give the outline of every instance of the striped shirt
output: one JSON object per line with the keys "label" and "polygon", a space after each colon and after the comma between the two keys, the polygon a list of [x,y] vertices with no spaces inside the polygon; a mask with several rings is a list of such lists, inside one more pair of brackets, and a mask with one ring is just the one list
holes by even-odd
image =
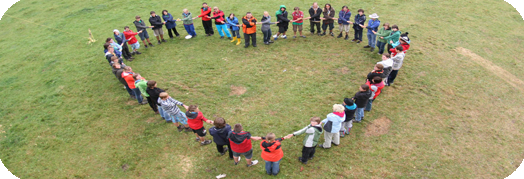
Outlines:
{"label": "striped shirt", "polygon": [[180,111],[180,110],[177,105],[183,106],[183,103],[176,100],[170,97],[165,100],[162,100],[160,97],[158,100],[158,104],[160,104],[160,107],[167,113],[171,115],[175,115],[179,113]]}

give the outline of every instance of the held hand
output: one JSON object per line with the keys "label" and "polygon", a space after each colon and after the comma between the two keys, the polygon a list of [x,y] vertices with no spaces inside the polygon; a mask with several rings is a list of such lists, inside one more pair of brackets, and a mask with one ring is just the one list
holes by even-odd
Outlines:
{"label": "held hand", "polygon": [[276,22],[274,23],[277,24],[280,22],[278,21]]}
{"label": "held hand", "polygon": [[206,16],[208,18],[212,18],[210,16]]}
{"label": "held hand", "polygon": [[187,105],[183,105],[183,107],[187,110],[188,110],[188,106]]}
{"label": "held hand", "polygon": [[150,28],[153,28],[155,26],[150,26]]}
{"label": "held hand", "polygon": [[348,22],[348,23],[353,24],[353,22],[349,21]]}
{"label": "held hand", "polygon": [[163,22],[164,25],[166,22]]}
{"label": "held hand", "polygon": [[384,39],[384,37],[379,37],[382,39]]}
{"label": "held hand", "polygon": [[220,22],[223,24],[226,22],[222,21]]}
{"label": "held hand", "polygon": [[392,44],[395,42],[391,41],[389,42]]}
{"label": "held hand", "polygon": [[[191,19],[193,19],[193,20],[199,17],[195,17]],[[178,21],[178,20],[177,19],[177,21]]]}
{"label": "held hand", "polygon": [[374,31],[374,30],[372,31],[374,34],[378,33]]}

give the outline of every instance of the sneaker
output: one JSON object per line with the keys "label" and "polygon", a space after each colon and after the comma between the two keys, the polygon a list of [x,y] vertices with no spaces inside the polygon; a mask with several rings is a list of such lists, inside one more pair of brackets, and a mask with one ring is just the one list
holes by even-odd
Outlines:
{"label": "sneaker", "polygon": [[192,132],[192,129],[188,127],[189,128],[185,128],[185,132]]}
{"label": "sneaker", "polygon": [[320,32],[317,33],[318,36],[322,36]]}
{"label": "sneaker", "polygon": [[334,37],[334,33],[331,32],[330,34],[333,38]]}
{"label": "sneaker", "polygon": [[334,142],[330,142],[334,145],[337,146],[339,146],[339,144],[335,144]]}
{"label": "sneaker", "polygon": [[336,37],[339,38],[343,37],[342,33],[341,33]]}
{"label": "sneaker", "polygon": [[269,45],[269,42],[264,42],[265,45]]}
{"label": "sneaker", "polygon": [[352,39],[351,42],[355,42],[356,40],[357,39]]}
{"label": "sneaker", "polygon": [[278,37],[276,33],[274,36],[273,34],[273,38],[277,38]]}
{"label": "sneaker", "polygon": [[176,34],[176,37],[180,37],[179,33],[177,36]]}
{"label": "sneaker", "polygon": [[257,47],[257,45],[253,45],[253,47]]}
{"label": "sneaker", "polygon": [[232,37],[228,37],[229,41],[230,40],[234,39]]}
{"label": "sneaker", "polygon": [[326,33],[324,32],[321,34],[319,35],[322,36],[326,35]]}
{"label": "sneaker", "polygon": [[287,35],[282,35],[284,36],[280,36],[282,37],[280,38],[287,39]]}
{"label": "sneaker", "polygon": [[344,40],[348,40],[349,38],[347,34]]}
{"label": "sneaker", "polygon": [[312,35],[316,34],[314,32],[310,32],[311,36]]}
{"label": "sneaker", "polygon": [[224,39],[224,36],[221,36],[220,39]]}
{"label": "sneaker", "polygon": [[148,47],[148,45],[145,45],[146,50]]}
{"label": "sneaker", "polygon": [[[182,132],[184,128],[183,128],[180,126],[176,127],[178,128],[178,132]],[[168,121],[167,121],[168,123],[170,122]]]}
{"label": "sneaker", "polygon": [[250,163],[252,164],[248,164],[245,166],[249,167],[253,166],[257,164],[258,164],[258,160],[254,160]]}
{"label": "sneaker", "polygon": [[[132,53],[131,51],[131,55],[135,55],[135,54],[134,50]],[[147,49],[147,46],[146,47]]]}
{"label": "sneaker", "polygon": [[373,52],[375,49],[376,48],[370,48],[370,52]]}
{"label": "sneaker", "polygon": [[244,48],[248,48],[249,46],[250,45],[245,45]]}
{"label": "sneaker", "polygon": [[195,139],[196,142],[199,142],[200,140],[199,136],[198,138],[197,136]]}
{"label": "sneaker", "polygon": [[305,38],[307,37],[303,35],[299,37]]}
{"label": "sneaker", "polygon": [[345,137],[345,131],[341,132],[340,133],[339,131],[340,135],[341,138]]}
{"label": "sneaker", "polygon": [[134,53],[138,55],[143,54],[141,53],[138,51],[137,51]]}
{"label": "sneaker", "polygon": [[362,42],[359,40],[356,41],[357,45],[358,44]]}
{"label": "sneaker", "polygon": [[162,42],[168,42],[164,39],[162,39]]}
{"label": "sneaker", "polygon": [[323,144],[321,144],[319,145],[317,146],[324,149],[330,149],[325,147],[324,148]]}
{"label": "sneaker", "polygon": [[275,37],[274,40],[277,40],[279,38]]}
{"label": "sneaker", "polygon": [[161,41],[158,41],[157,44],[160,45],[161,43]]}
{"label": "sneaker", "polygon": [[136,59],[134,57],[130,57],[131,60]]}
{"label": "sneaker", "polygon": [[225,155],[226,151],[228,151],[228,147],[225,147],[224,150],[224,152],[219,154],[221,154],[221,156]]}
{"label": "sneaker", "polygon": [[134,60],[130,58],[131,59],[127,59],[125,60],[130,62]]}
{"label": "sneaker", "polygon": [[206,140],[200,143],[201,146],[210,144],[213,142],[210,140]]}
{"label": "sneaker", "polygon": [[296,38],[296,36],[293,36],[293,38]]}
{"label": "sneaker", "polygon": [[304,164],[307,164],[307,162],[303,162],[302,159],[302,157],[300,157],[298,158],[299,162],[300,162]]}
{"label": "sneaker", "polygon": [[236,166],[240,161],[241,159],[241,157],[238,157],[238,162],[234,162]]}
{"label": "sneaker", "polygon": [[349,135],[350,133],[351,128],[350,128],[344,132],[346,133],[344,134]]}
{"label": "sneaker", "polygon": [[268,43],[274,43],[274,41],[268,41]]}
{"label": "sneaker", "polygon": [[367,45],[362,48],[372,48],[368,45]]}
{"label": "sneaker", "polygon": [[148,102],[146,101],[144,101],[138,104],[143,105],[148,104]]}
{"label": "sneaker", "polygon": [[155,46],[151,43],[149,43],[149,46],[153,47]]}
{"label": "sneaker", "polygon": [[309,160],[313,160],[314,156],[313,156],[308,159]]}
{"label": "sneaker", "polygon": [[354,123],[361,123],[361,121],[354,121]]}

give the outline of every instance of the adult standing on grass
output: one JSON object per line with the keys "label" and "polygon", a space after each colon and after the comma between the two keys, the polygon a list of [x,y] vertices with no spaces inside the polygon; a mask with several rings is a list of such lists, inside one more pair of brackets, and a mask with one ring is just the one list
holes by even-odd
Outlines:
{"label": "adult standing on grass", "polygon": [[224,33],[225,31],[225,35],[229,38],[227,39],[232,40],[231,34],[230,33],[227,27],[225,20],[225,15],[223,11],[219,10],[219,8],[214,6],[212,16],[208,18],[213,19],[215,20],[215,24],[219,33],[220,37],[220,39],[224,39]]}
{"label": "adult standing on grass", "polygon": [[341,11],[339,12],[339,16],[338,21],[340,33],[337,38],[339,38],[343,37],[343,32],[345,32],[346,36],[345,35],[345,40],[348,40],[348,35],[350,28],[350,23],[351,13],[347,6],[343,6]]}
{"label": "adult standing on grass", "polygon": [[381,37],[381,39],[383,39],[387,41],[388,43],[387,51],[389,52],[393,47],[392,45],[397,42],[399,41],[400,35],[401,33],[398,26],[397,25],[393,25],[391,29],[392,29],[391,33],[387,36],[385,37]]}
{"label": "adult standing on grass", "polygon": [[114,37],[118,44],[120,44],[122,48],[122,54],[125,60],[132,61],[134,58],[129,50],[129,48],[127,44],[128,40],[125,37],[123,33],[120,33],[120,31],[116,29],[113,30],[114,34]]}
{"label": "adult standing on grass", "polygon": [[183,23],[184,27],[187,32],[191,37],[192,38],[196,37],[197,35],[194,28],[193,22],[192,13],[187,10],[189,9],[183,9],[183,13],[182,14],[183,18],[181,19],[177,19],[177,21],[183,21]]}
{"label": "adult standing on grass", "polygon": [[323,21],[322,27],[323,31],[322,36],[326,35],[326,31],[329,26],[330,35],[333,36],[334,36],[333,32],[334,26],[334,21],[335,11],[331,6],[329,3],[327,4],[326,4],[323,10],[323,18],[321,18]]}
{"label": "adult standing on grass", "polygon": [[245,38],[245,48],[249,47],[250,43],[250,39],[251,39],[253,47],[257,47],[256,42],[256,24],[257,20],[256,19],[251,13],[252,12],[247,12],[245,18],[244,16],[242,20],[243,22],[243,30]]}
{"label": "adult standing on grass", "polygon": [[290,20],[288,18],[288,12],[286,11],[286,7],[285,5],[281,5],[279,10],[277,12],[276,10],[277,21],[280,22],[276,25],[280,28],[279,29],[276,35],[273,36],[275,41],[276,40],[277,40],[279,35],[281,35],[281,38],[287,39],[286,32],[287,32]]}
{"label": "adult standing on grass", "polygon": [[352,24],[355,31],[354,39],[351,41],[354,42],[358,43],[362,42],[363,27],[362,26],[364,25],[366,18],[366,16],[363,9],[359,9],[358,12],[358,13],[355,17],[354,23],[350,21],[350,24]]}
{"label": "adult standing on grass", "polygon": [[317,30],[317,35],[321,35],[320,22],[320,15],[322,14],[322,10],[323,9],[319,8],[318,3],[313,3],[313,4],[309,10],[310,18],[310,30],[311,34],[314,34],[315,32],[315,26]]}
{"label": "adult standing on grass", "polygon": [[375,13],[374,13],[368,17],[372,18],[368,21],[368,25],[362,27],[366,27],[368,30],[367,29],[368,45],[363,47],[366,48],[370,48],[370,52],[373,52],[375,48],[376,40],[376,34],[375,34],[378,30],[379,25],[380,27],[380,20],[378,20],[379,16]]}
{"label": "adult standing on grass", "polygon": [[256,23],[258,24],[262,24],[261,30],[263,33],[263,40],[265,45],[269,45],[269,44],[274,42],[272,41],[271,40],[271,36],[272,34],[270,26],[272,24],[277,24],[278,22],[278,21],[275,23],[271,22],[271,17],[267,11],[265,11],[262,20],[261,18],[261,22]]}
{"label": "adult standing on grass", "polygon": [[404,50],[403,52],[403,47],[399,45],[395,48],[397,53],[393,58],[392,56],[393,63],[392,70],[388,77],[386,86],[390,86],[392,84],[397,76],[398,72],[402,66],[405,55]]}
{"label": "adult standing on grass", "polygon": [[[142,34],[145,31],[140,31],[136,33],[131,30],[129,30],[131,29],[127,26],[124,27],[125,31],[123,33],[125,37],[128,41],[130,45],[133,52],[130,54],[137,54],[137,55],[141,54],[138,50],[140,47],[140,45],[138,41],[135,36],[138,35]],[[146,30],[145,32],[147,32]],[[147,48],[147,45],[146,46]]]}
{"label": "adult standing on grass", "polygon": [[206,35],[206,36],[210,36],[214,35],[214,31],[213,31],[211,18],[209,18],[211,15],[211,8],[209,8],[208,4],[204,2],[202,5],[203,6],[201,9],[201,14],[194,18],[192,19],[201,18],[202,18],[202,22]]}
{"label": "adult standing on grass", "polygon": [[229,30],[231,30],[231,31],[233,38],[230,42],[234,43],[233,42],[237,41],[236,45],[239,45],[241,42],[241,37],[239,32],[240,30],[240,26],[238,18],[236,17],[234,13],[231,13],[227,19],[226,17],[226,24]]}
{"label": "adult standing on grass", "polygon": [[176,29],[176,21],[173,17],[167,10],[163,10],[162,12],[163,16],[162,17],[164,21],[164,23],[168,32],[170,39],[173,39],[173,33],[177,36],[175,37],[179,37],[179,34]]}
{"label": "adult standing on grass", "polygon": [[291,21],[293,26],[294,37],[292,38],[296,38],[297,29],[299,31],[300,37],[305,38],[307,37],[302,34],[303,27],[304,13],[301,11],[300,11],[299,7],[295,7],[294,10],[294,12],[292,14],[293,20]]}
{"label": "adult standing on grass", "polygon": [[143,98],[139,89],[135,85],[135,81],[133,77],[133,74],[135,74],[130,66],[126,66],[124,69],[124,72],[122,73],[122,77],[127,83],[127,84],[132,91],[133,91],[138,102],[141,105],[147,104],[147,102],[142,100],[144,99]]}
{"label": "adult standing on grass", "polygon": [[380,49],[379,50],[378,54],[381,55],[384,53],[385,46],[387,43],[388,42],[384,39],[382,38],[389,36],[389,35],[391,32],[392,31],[389,23],[384,23],[383,26],[383,28],[379,29],[378,32],[373,32],[376,34],[377,38],[377,42],[376,46]]}
{"label": "adult standing on grass", "polygon": [[150,12],[151,15],[149,21],[153,27],[154,34],[158,42],[158,44],[161,44],[161,42],[166,42],[164,39],[163,34],[164,36],[163,27],[162,29],[163,25],[166,22],[162,22],[162,20],[160,16],[157,16],[155,12],[153,11]]}
{"label": "adult standing on grass", "polygon": [[[151,28],[154,26],[146,26],[145,22],[143,20],[142,21],[140,16],[136,16],[135,19],[134,24],[137,29],[137,32],[142,32],[138,34],[142,41],[146,49],[147,47],[148,49],[148,44],[150,45],[149,46],[153,47],[153,45],[150,41],[149,39],[149,35],[147,31],[147,28]],[[146,39],[147,41],[148,43],[146,43]]]}

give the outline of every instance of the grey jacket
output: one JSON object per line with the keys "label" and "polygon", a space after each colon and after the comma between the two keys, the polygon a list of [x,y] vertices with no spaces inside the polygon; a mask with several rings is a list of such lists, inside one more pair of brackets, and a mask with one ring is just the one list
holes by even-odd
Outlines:
{"label": "grey jacket", "polygon": [[134,22],[133,20],[133,22],[137,29],[137,32],[143,30],[145,31],[148,27],[149,29],[149,26],[146,26],[145,22],[142,20],[140,22],[135,20]]}
{"label": "grey jacket", "polygon": [[262,25],[261,29],[262,31],[266,31],[270,30],[270,25],[272,24],[276,24],[273,22],[271,22],[271,16],[265,17],[264,15],[263,18],[261,20]]}
{"label": "grey jacket", "polygon": [[393,62],[392,70],[398,70],[402,67],[404,58],[405,57],[405,53],[403,52],[399,52],[401,53],[397,53],[392,59],[394,63]]}

